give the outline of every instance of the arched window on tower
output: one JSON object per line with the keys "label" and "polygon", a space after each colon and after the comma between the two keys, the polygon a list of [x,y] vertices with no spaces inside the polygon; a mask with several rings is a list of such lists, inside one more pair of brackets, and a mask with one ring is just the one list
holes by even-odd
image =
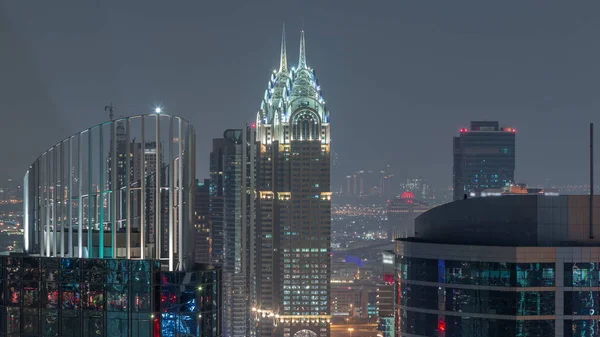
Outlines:
{"label": "arched window on tower", "polygon": [[292,140],[320,140],[320,122],[318,117],[315,113],[311,111],[306,110],[300,112],[296,114],[292,117]]}

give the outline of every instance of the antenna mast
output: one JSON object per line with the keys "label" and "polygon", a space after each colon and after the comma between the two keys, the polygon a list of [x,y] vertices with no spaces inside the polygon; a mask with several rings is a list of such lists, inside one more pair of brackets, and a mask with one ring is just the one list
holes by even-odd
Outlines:
{"label": "antenna mast", "polygon": [[589,212],[589,238],[594,240],[593,223],[593,217],[594,195],[594,181],[593,152],[593,148],[594,124],[590,122],[590,146],[590,177]]}
{"label": "antenna mast", "polygon": [[112,121],[114,120],[114,113],[115,107],[114,107],[112,102],[111,101],[110,105],[106,105],[104,108],[104,110],[109,112],[109,120]]}

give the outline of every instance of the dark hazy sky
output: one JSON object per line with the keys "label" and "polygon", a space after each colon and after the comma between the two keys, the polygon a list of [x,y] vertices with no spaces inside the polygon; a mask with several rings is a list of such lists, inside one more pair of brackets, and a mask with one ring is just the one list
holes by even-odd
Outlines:
{"label": "dark hazy sky", "polygon": [[542,1],[272,1],[119,1],[38,1],[0,0],[0,180],[9,177],[20,179],[30,163],[48,147],[71,134],[108,119],[102,108],[112,100],[118,107],[118,114],[128,115],[149,112],[154,103],[161,103],[167,112],[187,118],[196,125],[199,178],[207,174],[211,139],[220,136],[225,128],[238,127],[254,119],[271,71],[277,66],[282,22],[286,23],[290,65],[297,62],[299,32],[304,21],[309,66],[315,68],[332,116],[333,148],[339,153],[341,174],[362,168],[378,168],[389,162],[402,174],[422,176],[439,185],[450,185],[452,170],[451,139],[472,119],[500,120],[502,124],[517,128],[517,181],[543,184],[547,179],[558,184],[587,182],[587,123],[598,120],[600,109],[600,2]]}

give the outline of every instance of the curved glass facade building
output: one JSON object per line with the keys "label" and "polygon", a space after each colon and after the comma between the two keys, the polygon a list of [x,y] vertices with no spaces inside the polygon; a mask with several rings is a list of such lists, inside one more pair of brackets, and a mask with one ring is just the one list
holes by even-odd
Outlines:
{"label": "curved glass facade building", "polygon": [[[493,198],[477,198],[458,201],[435,208],[416,219],[416,237],[396,240],[396,318],[397,336],[459,337],[542,336],[587,337],[600,336],[600,240],[593,233],[600,233],[600,218],[596,216],[590,227],[588,196],[504,196]],[[600,207],[600,198],[596,197],[593,206],[597,216]]]}
{"label": "curved glass facade building", "polygon": [[123,118],[97,125],[65,139],[44,152],[30,167],[24,178],[24,229],[25,233],[24,252],[32,254],[60,257],[101,258],[156,259],[166,264],[171,271],[181,270],[193,260],[192,237],[191,214],[193,186],[195,179],[195,133],[190,123],[180,117],[163,114],[149,114]]}
{"label": "curved glass facade building", "polygon": [[194,264],[192,209],[195,184],[195,135],[193,127],[183,118],[161,114],[149,114],[118,119],[89,128],[66,139],[47,150],[31,166],[24,177],[24,253],[0,257],[0,281],[3,290],[0,299],[0,336],[60,336],[64,337],[89,336],[130,337],[222,336],[222,281],[221,268],[204,264]]}

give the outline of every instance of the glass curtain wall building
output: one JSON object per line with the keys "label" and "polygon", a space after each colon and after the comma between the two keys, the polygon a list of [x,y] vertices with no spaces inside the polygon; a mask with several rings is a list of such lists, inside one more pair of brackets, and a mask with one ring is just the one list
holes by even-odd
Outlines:
{"label": "glass curtain wall building", "polygon": [[230,285],[224,289],[223,299],[224,299],[223,331],[225,336],[240,337],[250,336],[252,323],[251,308],[251,298],[254,294],[251,276],[254,269],[254,195],[253,191],[254,181],[254,160],[256,153],[256,149],[254,141],[254,130],[247,126],[240,129],[229,129],[224,132],[223,138],[213,139],[213,149],[210,159],[210,210],[213,229],[213,259],[222,265],[224,283]]}
{"label": "glass curtain wall building", "polygon": [[[396,336],[457,337],[461,336],[486,337],[528,336],[585,337],[600,336],[599,298],[600,272],[600,241],[597,236],[590,235],[588,196],[504,196],[495,198],[479,198],[457,201],[434,208],[417,218],[417,237],[396,240]],[[596,216],[591,226],[594,234],[600,230],[600,219]],[[600,197],[595,197],[593,208],[596,215],[600,210]]]}
{"label": "glass curtain wall building", "polygon": [[51,147],[34,162],[25,175],[24,184],[25,193],[24,198],[24,252],[49,256],[88,258],[125,258],[156,259],[164,262],[170,271],[181,270],[193,262],[193,254],[186,247],[192,247],[193,230],[189,225],[192,214],[192,188],[195,181],[195,135],[193,127],[183,118],[163,114],[151,114],[124,118],[97,125],[74,135]]}
{"label": "glass curtain wall building", "polygon": [[222,285],[220,269],[206,265],[196,265],[192,272],[170,272],[161,270],[161,262],[157,260],[143,260],[17,256],[1,256],[0,261],[0,282],[2,286],[2,296],[0,300],[0,336],[25,337],[57,336],[64,337],[88,337],[92,336],[123,337],[220,336],[221,312],[220,294]]}
{"label": "glass curtain wall building", "polygon": [[0,281],[3,287],[3,295],[0,299],[0,336],[174,336],[221,336],[221,268],[194,262],[192,213],[195,184],[195,135],[193,127],[183,118],[161,114],[151,114],[123,118],[97,125],[72,136],[50,148],[31,165],[24,178],[24,254],[0,257]]}
{"label": "glass curtain wall building", "polygon": [[516,129],[508,127],[500,127],[498,121],[472,121],[470,129],[464,128],[460,130],[460,135],[453,140],[453,182],[454,200],[463,199],[464,195],[468,197],[477,196],[485,189],[499,189],[514,182],[515,160],[515,143]]}

